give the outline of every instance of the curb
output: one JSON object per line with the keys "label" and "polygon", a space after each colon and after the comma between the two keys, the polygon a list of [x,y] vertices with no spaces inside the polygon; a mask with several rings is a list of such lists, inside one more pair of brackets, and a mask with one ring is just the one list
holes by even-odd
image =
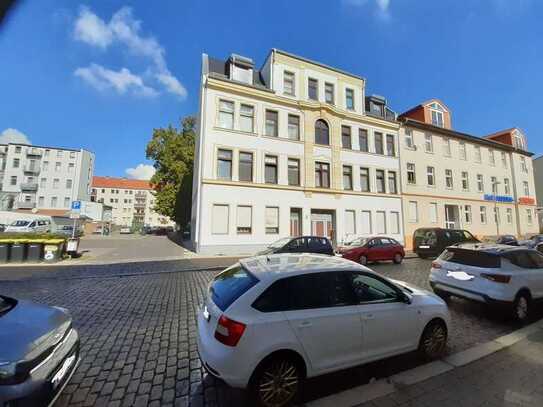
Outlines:
{"label": "curb", "polygon": [[303,405],[307,407],[353,407],[391,394],[401,390],[406,387],[429,379],[476,361],[515,344],[536,332],[543,329],[543,319],[518,330],[485,343],[478,345],[448,356],[442,359],[419,366],[376,381],[312,401]]}

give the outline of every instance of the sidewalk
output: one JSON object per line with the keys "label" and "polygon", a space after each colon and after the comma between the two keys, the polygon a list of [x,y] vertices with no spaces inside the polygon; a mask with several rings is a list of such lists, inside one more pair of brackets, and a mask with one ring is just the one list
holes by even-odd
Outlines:
{"label": "sidewalk", "polygon": [[539,407],[543,406],[543,330],[538,330],[510,347],[492,354],[467,365],[460,367],[416,384],[404,387],[391,394],[357,406],[358,407],[431,407],[435,406],[446,407],[483,406],[487,407],[508,406],[514,406]]}

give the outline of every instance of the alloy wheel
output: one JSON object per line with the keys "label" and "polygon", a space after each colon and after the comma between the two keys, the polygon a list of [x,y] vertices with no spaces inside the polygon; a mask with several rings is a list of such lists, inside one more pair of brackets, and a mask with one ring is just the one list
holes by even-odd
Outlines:
{"label": "alloy wheel", "polygon": [[298,370],[296,365],[290,361],[286,360],[278,360],[271,363],[261,374],[257,389],[260,402],[267,407],[278,407],[287,405],[295,396],[298,390],[299,381]]}
{"label": "alloy wheel", "polygon": [[516,316],[518,320],[522,321],[526,319],[528,315],[528,310],[529,304],[528,306],[528,301],[525,296],[520,296],[517,301],[515,312],[516,312]]}
{"label": "alloy wheel", "polygon": [[447,336],[446,329],[440,324],[437,323],[430,326],[427,333],[424,338],[423,343],[424,352],[428,357],[433,359],[441,355],[445,348]]}

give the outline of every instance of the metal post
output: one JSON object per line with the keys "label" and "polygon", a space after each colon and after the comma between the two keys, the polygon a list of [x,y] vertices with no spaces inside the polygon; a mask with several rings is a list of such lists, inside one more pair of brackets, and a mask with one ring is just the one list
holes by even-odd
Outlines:
{"label": "metal post", "polygon": [[74,221],[72,233],[72,239],[75,238],[75,234],[77,225],[77,219],[74,218]]}

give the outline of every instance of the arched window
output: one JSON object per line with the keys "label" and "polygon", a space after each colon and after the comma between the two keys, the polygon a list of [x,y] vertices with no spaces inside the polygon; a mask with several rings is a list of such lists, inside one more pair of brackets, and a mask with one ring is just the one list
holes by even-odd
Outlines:
{"label": "arched window", "polygon": [[316,121],[315,126],[315,143],[318,144],[325,145],[329,145],[330,143],[329,132],[329,127],[327,123],[323,120],[320,119]]}

